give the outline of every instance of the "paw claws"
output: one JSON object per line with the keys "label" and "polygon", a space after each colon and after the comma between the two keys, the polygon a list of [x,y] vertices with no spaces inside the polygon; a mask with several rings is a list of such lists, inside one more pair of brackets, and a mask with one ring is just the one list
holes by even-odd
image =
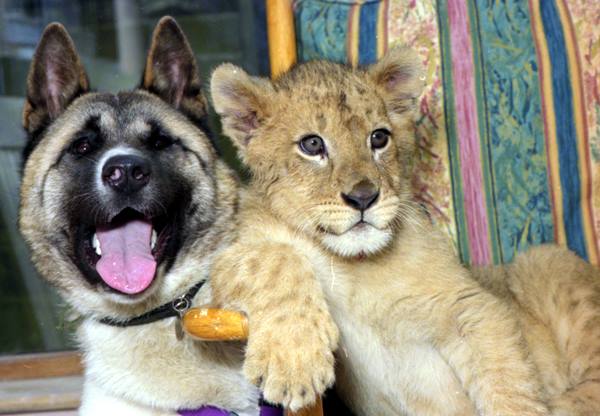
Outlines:
{"label": "paw claws", "polygon": [[[275,328],[271,327],[251,331],[256,336],[250,338],[248,342],[244,372],[247,378],[262,389],[264,399],[270,402],[280,404],[293,411],[303,408],[315,402],[316,397],[324,393],[325,389],[333,384],[335,376],[334,371],[334,359],[333,350],[338,340],[338,330],[331,320],[325,319],[318,319],[323,324],[318,326],[316,332],[314,326],[306,327],[304,332],[299,330],[297,322],[293,323],[288,322],[282,327]],[[295,335],[293,343],[289,342],[288,331],[289,325],[295,326],[296,331],[300,331],[304,336],[300,338]]]}

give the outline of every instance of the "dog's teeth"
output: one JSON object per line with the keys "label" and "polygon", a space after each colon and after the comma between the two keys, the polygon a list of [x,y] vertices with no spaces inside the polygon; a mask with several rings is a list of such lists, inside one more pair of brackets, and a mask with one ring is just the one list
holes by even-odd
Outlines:
{"label": "dog's teeth", "polygon": [[156,244],[157,238],[157,234],[155,230],[153,228],[151,238],[151,249],[154,249]]}
{"label": "dog's teeth", "polygon": [[96,254],[101,255],[101,249],[99,241],[96,233],[94,233],[92,241],[93,248],[95,249]]}

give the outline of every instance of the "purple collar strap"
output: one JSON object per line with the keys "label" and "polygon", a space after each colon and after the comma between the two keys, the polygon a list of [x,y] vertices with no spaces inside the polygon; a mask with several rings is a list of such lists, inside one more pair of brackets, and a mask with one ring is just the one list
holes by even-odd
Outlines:
{"label": "purple collar strap", "polygon": [[[211,406],[205,406],[199,409],[191,410],[179,410],[178,414],[182,416],[230,416],[237,415],[233,412],[230,412],[222,409]],[[262,403],[260,406],[260,416],[283,416],[283,410],[279,407],[274,406]]]}

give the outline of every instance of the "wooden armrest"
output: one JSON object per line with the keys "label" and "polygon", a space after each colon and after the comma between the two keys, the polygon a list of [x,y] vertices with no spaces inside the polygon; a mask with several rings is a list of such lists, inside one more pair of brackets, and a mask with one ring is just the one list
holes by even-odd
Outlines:
{"label": "wooden armrest", "polygon": [[191,336],[198,339],[208,341],[224,341],[243,340],[247,339],[248,333],[248,321],[246,316],[242,313],[229,310],[214,308],[190,308],[184,315],[182,319],[184,330]]}

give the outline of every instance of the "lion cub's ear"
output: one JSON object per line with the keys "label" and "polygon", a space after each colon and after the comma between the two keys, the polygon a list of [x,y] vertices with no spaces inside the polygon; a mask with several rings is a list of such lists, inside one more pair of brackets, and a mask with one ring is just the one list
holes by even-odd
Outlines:
{"label": "lion cub's ear", "polygon": [[150,47],[147,57],[141,87],[159,96],[165,101],[188,116],[193,122],[200,122],[207,114],[207,102],[201,90],[201,80],[193,52],[183,32],[174,19],[169,16],[165,16],[157,24],[154,30]]}
{"label": "lion cub's ear", "polygon": [[375,82],[386,104],[388,111],[392,117],[400,116],[414,109],[418,98],[422,92],[424,87],[424,83],[423,68],[419,57],[413,50],[402,47],[397,47],[392,49],[380,60],[368,68],[367,72]]}
{"label": "lion cub's ear", "polygon": [[269,95],[272,91],[272,84],[267,79],[249,76],[244,70],[231,64],[222,64],[213,71],[210,88],[213,104],[216,111],[221,117],[224,133],[232,139],[243,155],[246,147],[254,136],[261,123],[265,119]]}
{"label": "lion cub's ear", "polygon": [[27,79],[27,96],[23,111],[23,125],[27,132],[33,133],[45,126],[61,114],[68,105],[78,96],[90,90],[87,77],[72,40],[65,28],[60,23],[51,23],[45,29],[33,57]]}

